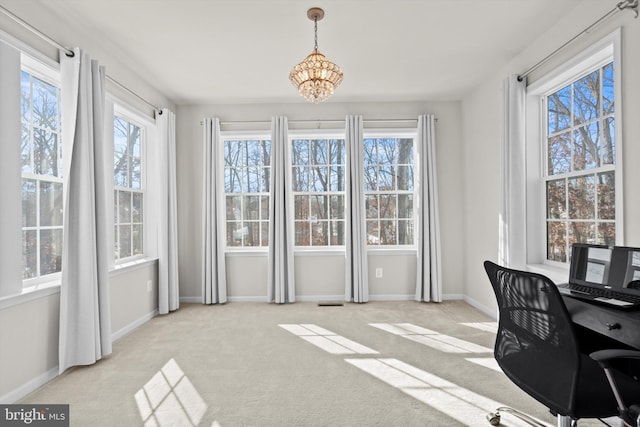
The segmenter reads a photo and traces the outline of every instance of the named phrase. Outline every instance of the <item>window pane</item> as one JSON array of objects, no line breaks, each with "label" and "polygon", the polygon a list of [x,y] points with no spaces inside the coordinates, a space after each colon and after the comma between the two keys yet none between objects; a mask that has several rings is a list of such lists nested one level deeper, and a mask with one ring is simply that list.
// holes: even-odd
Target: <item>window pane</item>
[{"label": "window pane", "polygon": [[613,62],[603,68],[603,80],[602,84],[603,98],[603,110],[605,115],[612,114],[614,110],[614,91]]},{"label": "window pane", "polygon": [[367,243],[370,245],[379,245],[381,241],[380,239],[379,226],[379,220],[366,220],[367,228]]},{"label": "window pane", "polygon": [[226,195],[226,220],[241,220],[241,211],[242,207],[241,204],[242,196],[234,196]]},{"label": "window pane", "polygon": [[365,165],[372,164],[378,164],[377,149],[377,139],[372,139],[364,138],[364,148],[363,152],[364,156],[363,161]]},{"label": "window pane", "polygon": [[328,190],[331,191],[345,191],[344,182],[344,166],[333,166],[329,169],[330,177],[330,182]]},{"label": "window pane", "polygon": [[550,219],[561,219],[567,217],[566,206],[566,202],[565,179],[560,180],[547,181],[547,217]]},{"label": "window pane", "polygon": [[292,165],[309,165],[309,141],[307,140],[294,139],[292,142]]},{"label": "window pane", "polygon": [[132,193],[132,222],[137,223],[141,223],[143,220],[143,194],[139,193]]},{"label": "window pane", "polygon": [[63,226],[63,211],[62,188],[62,184],[60,183],[41,181],[40,186],[40,226]]},{"label": "window pane", "polygon": [[396,189],[395,171],[392,165],[386,166],[380,166],[378,172],[378,189],[382,191],[392,191]]},{"label": "window pane", "polygon": [[243,196],[243,220],[256,220],[260,219],[260,211],[259,196]]},{"label": "window pane", "polygon": [[327,219],[327,203],[326,196],[320,195],[312,195],[310,198],[310,218],[312,222],[318,219]]},{"label": "window pane", "polygon": [[34,156],[34,165],[35,173],[37,174],[60,177],[62,175],[59,163],[58,143],[57,134],[41,129],[33,128]]},{"label": "window pane", "polygon": [[600,136],[599,131],[599,124],[596,122],[586,126],[579,127],[574,133],[574,155],[573,170],[580,170],[591,169],[600,166],[598,148]]},{"label": "window pane", "polygon": [[548,134],[550,135],[567,128],[571,125],[571,86],[566,86],[564,88],[549,96],[547,100],[548,120]]},{"label": "window pane", "polygon": [[306,221],[295,221],[295,245],[300,246],[310,246],[311,241],[310,236],[310,223]]},{"label": "window pane", "polygon": [[377,190],[378,186],[377,167],[375,166],[366,166],[364,172],[364,183],[365,191],[373,191]]},{"label": "window pane", "polygon": [[397,144],[395,138],[379,138],[378,141],[378,164],[398,164],[397,153]]},{"label": "window pane", "polygon": [[240,222],[231,222],[227,221],[227,246],[233,247],[238,246],[242,246],[243,236],[249,231],[244,228]]},{"label": "window pane", "polygon": [[37,254],[38,250],[37,235],[37,230],[30,230],[28,231],[23,231],[23,246],[22,250],[23,258],[23,279],[27,279],[37,277],[38,272],[37,269]]},{"label": "window pane", "polygon": [[604,120],[603,127],[603,131],[602,138],[599,149],[600,150],[599,154],[601,157],[601,164],[615,164],[615,122],[613,118],[608,118]]},{"label": "window pane", "polygon": [[131,247],[132,229],[132,225],[127,224],[127,225],[118,225],[119,237],[119,258],[123,258],[128,257],[132,255]]},{"label": "window pane", "polygon": [[414,243],[413,234],[413,220],[398,220],[398,243],[401,245],[411,245]]},{"label": "window pane", "polygon": [[61,271],[62,257],[62,229],[54,229],[52,230],[41,230],[40,235],[40,276],[55,273]]},{"label": "window pane", "polygon": [[570,172],[571,170],[571,161],[572,157],[570,137],[570,133],[566,132],[549,138],[548,147],[548,175],[555,175]]},{"label": "window pane", "polygon": [[331,195],[330,198],[330,219],[344,219],[344,195]]},{"label": "window pane", "polygon": [[365,195],[366,219],[373,218],[379,218],[379,210],[378,195]]},{"label": "window pane", "polygon": [[569,217],[573,219],[595,219],[595,181],[593,176],[572,178],[568,180],[569,213]]},{"label": "window pane", "polygon": [[309,219],[309,195],[295,195],[294,198],[294,219]]},{"label": "window pane", "polygon": [[134,157],[130,159],[131,174],[129,187],[133,189],[142,189],[142,181],[141,162],[140,158]]},{"label": "window pane", "polygon": [[234,168],[230,168],[226,167],[225,170],[225,192],[230,193],[236,193],[241,192],[241,170]]},{"label": "window pane", "polygon": [[596,242],[595,237],[595,222],[571,222],[569,225],[569,244],[571,245],[575,243],[590,243],[592,244]]},{"label": "window pane", "polygon": [[566,222],[554,221],[547,222],[547,259],[560,262],[568,262],[567,252],[566,231]]},{"label": "window pane", "polygon": [[615,223],[600,223],[598,227],[598,234],[596,243],[609,246],[615,246]]},{"label": "window pane", "polygon": [[292,179],[293,179],[292,187],[294,192],[304,192],[309,191],[309,167],[293,167]]},{"label": "window pane", "polygon": [[136,224],[132,226],[132,255],[139,255],[143,254],[143,226],[140,224]]},{"label": "window pane", "polygon": [[261,241],[260,230],[261,226],[259,222],[244,222],[244,226],[247,228],[247,233],[244,237],[244,246],[261,246]]},{"label": "window pane", "polygon": [[325,166],[317,166],[312,169],[312,176],[311,191],[316,192],[325,192],[329,190],[328,183],[329,185],[328,168]]},{"label": "window pane", "polygon": [[345,227],[344,221],[331,221],[330,224],[331,230],[331,234],[330,241],[331,245],[344,245],[344,225]]},{"label": "window pane", "polygon": [[397,216],[399,218],[406,218],[410,219],[413,218],[413,194],[401,194],[397,196],[398,205]]},{"label": "window pane", "polygon": [[330,142],[330,148],[331,154],[330,163],[336,165],[342,165],[345,163],[345,159],[344,140],[342,139],[331,139]]},{"label": "window pane", "polygon": [[268,220],[270,217],[270,203],[269,196],[261,196],[261,216],[263,220]]},{"label": "window pane", "polygon": [[119,208],[118,219],[117,223],[131,223],[131,193],[126,191],[118,191],[118,202]]},{"label": "window pane", "polygon": [[317,221],[312,224],[312,246],[327,246],[329,242],[328,241],[328,231],[329,227],[327,221]]},{"label": "window pane", "polygon": [[397,245],[398,243],[397,239],[396,226],[396,222],[393,220],[380,220],[380,245]]},{"label": "window pane", "polygon": [[413,166],[398,166],[398,172],[397,176],[398,188],[399,191],[413,191],[414,180],[413,175]]},{"label": "window pane", "polygon": [[380,206],[379,210],[380,214],[380,218],[397,218],[397,197],[394,193],[394,195],[385,194],[381,194],[379,197]]},{"label": "window pane", "polygon": [[21,71],[21,118],[23,123],[31,123],[31,78],[29,74],[25,71]]},{"label": "window pane", "polygon": [[598,219],[615,220],[615,173],[613,172],[604,173],[598,174]]},{"label": "window pane", "polygon": [[599,116],[600,98],[600,87],[599,70],[597,70],[582,78],[574,83],[574,120],[578,123],[585,123],[595,119]]},{"label": "window pane", "polygon": [[51,130],[58,130],[58,90],[57,88],[34,77],[32,80],[32,88],[33,94],[32,103],[33,125]]},{"label": "window pane", "polygon": [[30,179],[22,179],[22,227],[37,227],[37,195],[36,191],[37,187],[37,181]]},{"label": "window pane", "polygon": [[31,161],[32,160],[31,149],[32,148],[31,141],[31,137],[29,127],[23,125],[22,128],[21,151],[21,155],[22,173],[29,173],[33,172]]}]

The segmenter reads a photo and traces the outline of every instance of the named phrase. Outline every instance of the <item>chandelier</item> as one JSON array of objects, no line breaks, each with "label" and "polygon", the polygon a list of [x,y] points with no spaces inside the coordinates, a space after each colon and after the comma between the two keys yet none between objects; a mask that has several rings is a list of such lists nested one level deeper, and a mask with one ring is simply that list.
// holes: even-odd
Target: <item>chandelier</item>
[{"label": "chandelier", "polygon": [[323,101],[330,97],[342,81],[343,77],[343,73],[341,69],[327,58],[318,50],[317,33],[317,21],[324,17],[324,11],[320,8],[309,8],[307,12],[308,18],[314,21],[314,28],[315,40],[314,51],[292,69],[289,75],[289,79],[303,97],[308,101],[314,103],[318,103]]}]

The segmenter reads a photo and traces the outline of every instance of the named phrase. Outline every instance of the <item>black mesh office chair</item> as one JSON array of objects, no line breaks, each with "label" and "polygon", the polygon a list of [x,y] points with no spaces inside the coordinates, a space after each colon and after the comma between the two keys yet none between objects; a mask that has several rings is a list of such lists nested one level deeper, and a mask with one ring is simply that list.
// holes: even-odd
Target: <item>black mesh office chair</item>
[{"label": "black mesh office chair", "polygon": [[[618,415],[615,399],[603,370],[593,359],[581,352],[572,321],[565,305],[554,283],[543,275],[505,268],[486,260],[484,266],[496,295],[499,312],[499,320],[494,355],[500,367],[511,381],[558,416],[558,426],[576,425],[579,418],[604,418]],[[640,396],[640,385],[627,376],[611,371],[622,396]],[[497,426],[500,422],[500,412],[509,412],[533,425],[541,425],[513,408],[502,407],[487,416],[491,424]]]},{"label": "black mesh office chair", "polygon": [[[612,374],[613,369],[612,363],[617,360],[624,359],[636,359],[640,360],[640,351],[632,350],[601,350],[590,354],[590,357],[598,362],[603,369],[607,377],[613,394],[617,402],[618,409],[620,418],[630,426],[636,427],[640,427],[640,404],[634,404],[628,405],[624,398],[621,394],[615,378]],[[633,397],[635,401],[640,402],[640,394]]]}]

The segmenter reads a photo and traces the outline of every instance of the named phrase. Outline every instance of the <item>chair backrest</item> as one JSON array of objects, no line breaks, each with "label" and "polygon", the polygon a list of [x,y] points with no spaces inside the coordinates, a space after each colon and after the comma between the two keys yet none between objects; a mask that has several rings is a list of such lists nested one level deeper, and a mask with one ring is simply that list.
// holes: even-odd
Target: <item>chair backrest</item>
[{"label": "chair backrest", "polygon": [[580,355],[572,321],[560,294],[552,281],[543,275],[505,268],[486,260],[484,266],[496,295],[499,311],[499,321],[494,353],[497,362],[508,377],[518,386],[537,400],[552,410],[562,415],[571,414],[574,407],[575,393],[580,367]]}]

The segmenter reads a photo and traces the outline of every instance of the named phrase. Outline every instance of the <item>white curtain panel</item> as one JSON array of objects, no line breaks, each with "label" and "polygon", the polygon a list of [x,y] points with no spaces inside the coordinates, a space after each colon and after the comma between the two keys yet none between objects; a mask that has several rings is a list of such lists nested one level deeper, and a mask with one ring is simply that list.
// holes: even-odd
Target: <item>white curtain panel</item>
[{"label": "white curtain panel", "polygon": [[176,183],[176,141],[175,114],[166,108],[158,112],[156,122],[158,130],[160,150],[160,199],[161,197],[159,236],[159,314],[166,314],[179,308],[178,248],[177,200]]},{"label": "white curtain panel", "polygon": [[108,203],[112,198],[111,189],[113,155],[104,140],[105,80],[105,69],[77,47],[72,58],[61,52],[63,150],[65,203],[60,304],[59,369],[61,373],[71,366],[92,364],[112,352],[108,273],[109,252],[108,235],[113,230],[108,225],[108,217],[113,214],[113,207]]},{"label": "white curtain panel", "polygon": [[368,278],[367,242],[365,216],[364,187],[363,120],[361,115],[347,115],[346,120],[346,155],[347,180],[346,184],[347,204],[346,214],[347,228],[346,238],[345,289],[345,300],[357,303],[363,303],[369,301]]},{"label": "white curtain panel", "polygon": [[294,240],[294,227],[292,195],[291,188],[291,171],[290,152],[288,146],[288,122],[287,117],[280,116],[272,118],[271,150],[270,214],[269,239],[268,284],[268,301],[275,303],[295,303],[295,283],[293,250]]},{"label": "white curtain panel", "polygon": [[499,226],[499,245],[498,262],[502,265],[514,268],[523,268],[526,263],[526,194],[524,190],[526,186],[525,104],[526,98],[526,80],[519,81],[517,76],[513,75],[503,80],[503,97],[501,155],[501,190]]},{"label": "white curtain panel", "polygon": [[18,160],[21,156],[20,136],[20,75],[21,69],[20,52],[14,48],[0,41],[0,117],[0,183],[0,200],[2,200],[2,213],[0,217],[0,234],[2,241],[0,248],[0,298],[7,295],[18,294],[22,291],[22,251],[16,248],[22,248],[22,237],[21,164]]},{"label": "white curtain panel", "polygon": [[442,302],[442,277],[440,231],[438,204],[435,133],[435,117],[431,115],[419,115],[418,120],[418,137],[416,149],[417,171],[418,175],[417,184],[417,264],[416,269],[417,275],[415,300],[422,302]]},{"label": "white curtain panel", "polygon": [[224,248],[226,239],[224,185],[224,170],[223,166],[224,148],[220,136],[220,124],[218,118],[205,118],[204,123],[204,141],[203,152],[204,156],[203,183],[203,243],[202,258],[203,268],[202,275],[203,297],[203,304],[224,304],[227,300],[225,255]]}]

